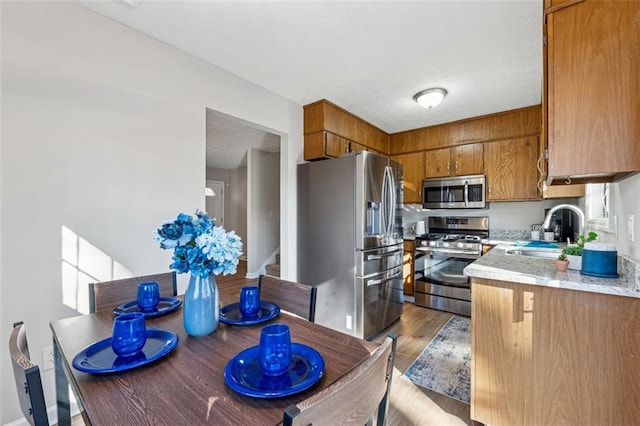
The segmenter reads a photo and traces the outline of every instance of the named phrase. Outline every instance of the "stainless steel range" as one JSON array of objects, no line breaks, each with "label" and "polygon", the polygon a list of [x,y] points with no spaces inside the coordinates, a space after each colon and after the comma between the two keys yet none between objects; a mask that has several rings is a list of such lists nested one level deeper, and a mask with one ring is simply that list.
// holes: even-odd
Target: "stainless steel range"
[{"label": "stainless steel range", "polygon": [[415,303],[421,306],[471,316],[471,295],[469,278],[463,274],[463,269],[482,255],[482,240],[489,237],[489,220],[487,216],[473,217],[445,216],[440,217],[431,216],[428,220],[429,233],[415,237]]}]

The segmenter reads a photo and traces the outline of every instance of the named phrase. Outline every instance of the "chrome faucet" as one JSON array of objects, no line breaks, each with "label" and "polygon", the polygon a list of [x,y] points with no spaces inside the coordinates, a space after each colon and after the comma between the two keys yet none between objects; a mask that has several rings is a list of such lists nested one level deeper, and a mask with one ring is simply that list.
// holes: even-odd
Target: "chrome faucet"
[{"label": "chrome faucet", "polygon": [[574,211],[578,215],[579,223],[579,235],[584,233],[585,216],[583,211],[578,207],[574,205],[566,204],[561,204],[553,207],[549,210],[541,226],[545,229],[549,229],[552,215],[557,211],[562,209],[566,209]]}]

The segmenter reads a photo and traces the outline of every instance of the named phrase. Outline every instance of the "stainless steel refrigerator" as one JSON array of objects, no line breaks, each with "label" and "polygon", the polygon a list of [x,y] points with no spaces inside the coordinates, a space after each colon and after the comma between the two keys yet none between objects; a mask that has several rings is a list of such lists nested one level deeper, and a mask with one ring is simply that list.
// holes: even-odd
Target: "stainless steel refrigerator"
[{"label": "stainless steel refrigerator", "polygon": [[298,282],[318,286],[316,305],[315,321],[334,329],[363,338],[370,338],[401,317],[403,300],[403,272],[402,261],[403,251],[402,224],[403,188],[402,165],[386,158],[367,152],[347,154],[339,158],[298,165]]}]

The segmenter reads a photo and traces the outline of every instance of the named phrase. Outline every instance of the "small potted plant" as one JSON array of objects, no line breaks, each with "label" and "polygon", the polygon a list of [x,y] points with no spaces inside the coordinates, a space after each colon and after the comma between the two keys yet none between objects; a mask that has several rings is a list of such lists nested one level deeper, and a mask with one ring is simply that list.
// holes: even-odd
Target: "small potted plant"
[{"label": "small potted plant", "polygon": [[561,272],[565,272],[569,266],[570,262],[565,254],[561,252],[556,261],[556,266],[557,270]]},{"label": "small potted plant", "polygon": [[571,245],[566,247],[562,249],[562,254],[566,255],[566,256],[569,261],[569,269],[576,270],[580,270],[582,266],[582,254],[585,242],[592,242],[597,238],[597,234],[594,232],[589,232],[587,238],[582,234],[580,234],[577,241],[575,245]]}]

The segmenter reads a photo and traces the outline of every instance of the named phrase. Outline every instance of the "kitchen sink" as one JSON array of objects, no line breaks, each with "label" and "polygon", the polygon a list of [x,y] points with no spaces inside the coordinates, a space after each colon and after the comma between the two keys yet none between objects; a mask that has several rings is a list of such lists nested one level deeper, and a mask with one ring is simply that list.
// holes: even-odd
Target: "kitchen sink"
[{"label": "kitchen sink", "polygon": [[561,253],[561,249],[556,249],[526,248],[519,247],[517,248],[510,248],[504,251],[506,255],[522,256],[538,258],[556,259],[559,255]]}]

